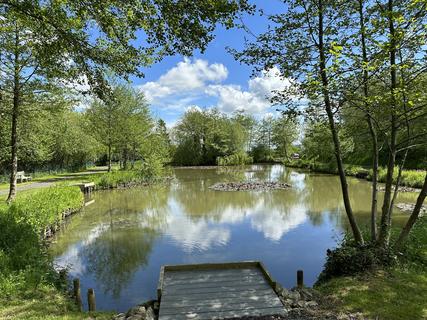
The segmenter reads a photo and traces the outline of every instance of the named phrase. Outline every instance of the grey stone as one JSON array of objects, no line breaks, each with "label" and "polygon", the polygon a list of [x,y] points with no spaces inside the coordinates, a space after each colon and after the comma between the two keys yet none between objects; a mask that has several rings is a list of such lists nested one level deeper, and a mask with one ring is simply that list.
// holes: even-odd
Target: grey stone
[{"label": "grey stone", "polygon": [[291,291],[288,293],[288,297],[293,300],[296,301],[301,299],[301,296],[299,292],[297,291]]},{"label": "grey stone", "polygon": [[149,308],[147,308],[145,316],[145,320],[155,320],[156,318],[154,311],[150,306]]},{"label": "grey stone", "polygon": [[134,306],[136,307],[133,307],[127,311],[126,316],[129,317],[138,313],[139,309],[139,306]]},{"label": "grey stone", "polygon": [[141,314],[133,314],[135,315],[130,315],[132,316],[125,318],[128,320],[144,320],[144,316]]},{"label": "grey stone", "polygon": [[307,303],[306,301],[306,306],[309,307],[317,307],[318,305],[319,304],[315,301],[308,301]]}]

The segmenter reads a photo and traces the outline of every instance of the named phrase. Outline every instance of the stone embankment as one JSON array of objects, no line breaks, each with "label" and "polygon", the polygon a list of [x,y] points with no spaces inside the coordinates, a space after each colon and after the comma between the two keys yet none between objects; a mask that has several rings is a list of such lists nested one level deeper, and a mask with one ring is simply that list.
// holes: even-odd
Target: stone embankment
[{"label": "stone embankment", "polygon": [[274,190],[287,189],[292,187],[288,183],[272,182],[266,181],[262,182],[258,181],[251,181],[249,182],[234,182],[218,183],[211,186],[208,188],[218,191],[259,191]]}]

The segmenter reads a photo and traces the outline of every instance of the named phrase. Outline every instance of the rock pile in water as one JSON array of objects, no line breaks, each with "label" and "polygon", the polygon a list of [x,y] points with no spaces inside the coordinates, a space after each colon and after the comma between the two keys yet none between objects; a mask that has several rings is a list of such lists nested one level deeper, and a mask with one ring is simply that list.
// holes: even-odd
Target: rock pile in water
[{"label": "rock pile in water", "polygon": [[265,182],[253,181],[255,182],[249,181],[251,182],[234,182],[218,183],[211,186],[208,188],[218,191],[263,191],[268,190],[287,189],[292,186],[286,183],[275,182],[263,181]]}]

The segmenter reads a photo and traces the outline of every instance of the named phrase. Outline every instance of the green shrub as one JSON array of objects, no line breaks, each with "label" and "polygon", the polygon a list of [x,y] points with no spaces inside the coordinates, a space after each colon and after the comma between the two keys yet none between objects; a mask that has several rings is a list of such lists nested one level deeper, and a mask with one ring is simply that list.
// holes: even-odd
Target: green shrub
[{"label": "green shrub", "polygon": [[218,166],[227,166],[244,165],[253,163],[253,158],[246,153],[244,152],[237,152],[239,153],[232,154],[228,156],[219,157],[218,156],[216,161]]},{"label": "green shrub", "polygon": [[84,197],[78,186],[55,186],[29,193],[23,193],[9,206],[8,211],[16,220],[18,222],[24,221],[40,232],[44,228],[62,220],[62,213],[68,210],[74,211],[79,209],[83,206]]},{"label": "green shrub", "polygon": [[151,156],[146,158],[139,168],[132,170],[126,170],[114,171],[95,177],[94,181],[97,187],[101,189],[109,189],[121,187],[126,187],[144,184],[158,179],[164,176],[166,171],[164,164],[162,159],[155,156]]},{"label": "green shrub", "polygon": [[144,163],[143,161],[140,175],[141,174],[144,181],[153,181],[165,175],[164,159],[161,157],[154,154],[152,156],[146,157]]},{"label": "green shrub", "polygon": [[379,248],[373,244],[369,243],[363,246],[359,246],[346,238],[340,247],[333,250],[327,250],[327,259],[323,270],[318,279],[319,283],[334,277],[352,275],[365,272],[367,271],[386,266],[392,266],[396,261],[396,257],[391,250],[386,250]]},{"label": "green shrub", "polygon": [[[425,178],[426,172],[422,170],[403,170],[402,172],[401,181],[400,185],[404,186],[417,188],[421,188],[423,184]],[[384,167],[380,167],[378,171],[378,182],[386,182],[387,173],[387,169]],[[398,171],[398,167],[395,167],[393,173],[393,183],[397,182]],[[368,179],[371,180],[372,178],[372,172],[371,170]]]},{"label": "green shrub", "polygon": [[142,176],[140,172],[135,170],[129,170],[127,171],[113,171],[109,173],[104,174],[96,178],[95,181],[96,186],[102,189],[110,189],[119,187],[123,187],[143,182]]},{"label": "green shrub", "polygon": [[[399,254],[400,262],[411,267],[420,268],[427,271],[427,215],[419,219],[413,228],[406,243],[404,247]],[[398,234],[396,231],[393,235],[394,239]]]}]

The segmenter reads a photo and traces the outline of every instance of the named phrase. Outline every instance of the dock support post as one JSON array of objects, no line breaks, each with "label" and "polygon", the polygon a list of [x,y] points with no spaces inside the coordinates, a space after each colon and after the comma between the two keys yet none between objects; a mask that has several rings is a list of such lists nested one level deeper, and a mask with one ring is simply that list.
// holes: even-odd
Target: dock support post
[{"label": "dock support post", "polygon": [[297,287],[299,288],[303,288],[304,284],[304,281],[303,270],[298,270],[297,273]]},{"label": "dock support post", "polygon": [[80,284],[80,280],[77,278],[73,280],[73,290],[74,294],[75,302],[77,306],[79,311],[81,312],[83,309],[81,295]]},{"label": "dock support post", "polygon": [[91,288],[89,289],[88,290],[87,296],[88,300],[88,308],[89,312],[94,311],[96,311],[96,307],[95,294],[94,289]]}]

